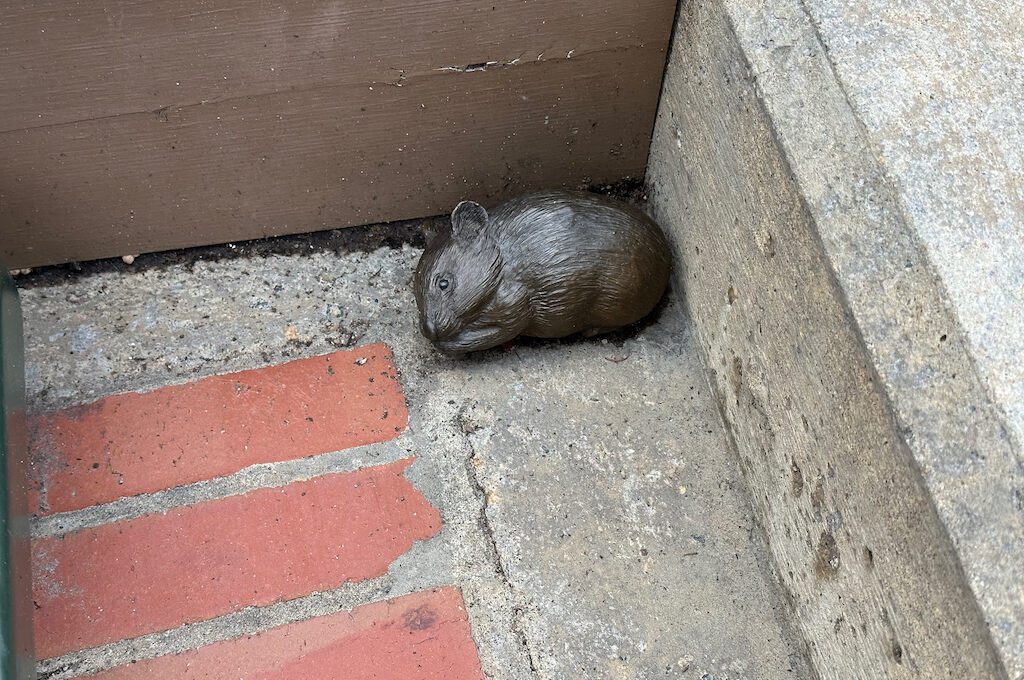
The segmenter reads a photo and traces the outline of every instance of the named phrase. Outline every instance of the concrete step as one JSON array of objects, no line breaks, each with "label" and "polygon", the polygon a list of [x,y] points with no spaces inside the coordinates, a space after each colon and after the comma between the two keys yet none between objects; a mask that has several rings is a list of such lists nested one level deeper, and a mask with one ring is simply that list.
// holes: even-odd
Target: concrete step
[{"label": "concrete step", "polygon": [[1024,448],[1024,250],[1024,164],[1021,5],[1017,3],[946,3],[935,1],[712,0],[681,4],[647,176],[653,213],[672,233],[689,312],[753,495],[754,506],[816,670],[823,678],[1024,678]]}]

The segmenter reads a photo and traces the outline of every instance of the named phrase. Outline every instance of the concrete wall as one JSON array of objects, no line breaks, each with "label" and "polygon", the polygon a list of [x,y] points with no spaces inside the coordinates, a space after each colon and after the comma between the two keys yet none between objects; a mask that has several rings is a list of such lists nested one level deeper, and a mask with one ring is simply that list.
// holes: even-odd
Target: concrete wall
[{"label": "concrete wall", "polygon": [[[840,80],[827,39],[871,46],[874,35],[822,34],[812,3],[778,0],[761,3],[683,0],[654,137],[648,173],[652,212],[675,236],[678,282],[685,294],[777,571],[817,672],[828,678],[1024,678],[1024,602],[1020,564],[1024,550],[1020,453],[967,339],[968,334],[946,295],[947,283],[931,261],[908,208],[907,184],[891,178],[876,132],[853,106],[850,88]],[[875,82],[875,97],[885,98],[885,80]],[[927,21],[909,11],[907,21]]]}]

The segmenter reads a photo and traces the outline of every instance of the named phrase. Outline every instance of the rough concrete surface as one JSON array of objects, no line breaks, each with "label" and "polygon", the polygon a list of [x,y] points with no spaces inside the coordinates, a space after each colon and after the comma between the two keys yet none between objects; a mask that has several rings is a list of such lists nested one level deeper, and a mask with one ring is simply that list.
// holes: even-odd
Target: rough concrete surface
[{"label": "rough concrete surface", "polygon": [[804,6],[816,26],[850,106],[862,124],[887,178],[896,186],[903,217],[916,235],[940,279],[953,312],[960,323],[984,385],[1001,408],[1018,445],[1024,440],[1024,269],[1024,64],[1024,3],[989,0],[918,0],[906,4],[879,0],[808,0]]},{"label": "rough concrete surface", "polygon": [[969,345],[924,247],[902,211],[900,185],[891,183],[839,81],[815,23],[798,0],[751,4],[727,1],[684,2],[667,74],[648,176],[654,214],[674,232],[687,302],[755,500],[755,508],[818,673],[833,678],[921,677],[989,678],[1024,672],[1021,644],[1024,613],[1019,562],[1024,550],[1021,467],[1014,443],[975,363]]},{"label": "rough concrete surface", "polygon": [[[706,680],[810,677],[799,645],[793,639],[712,394],[686,322],[674,303],[637,335],[578,342],[526,342],[459,361],[438,356],[417,333],[410,278],[419,249],[406,243],[377,248],[356,229],[340,240],[324,236],[289,241],[302,246],[229,257],[230,248],[201,251],[201,257],[143,258],[134,266],[92,265],[75,275],[45,270],[20,279],[27,326],[29,394],[35,410],[63,406],[126,390],[141,390],[378,340],[392,346],[411,414],[410,430],[394,442],[287,463],[257,466],[227,477],[36,521],[35,535],[55,535],[118,517],[130,517],[202,498],[220,497],[260,486],[417,455],[408,477],[443,514],[441,535],[416,545],[381,578],[43,662],[39,670],[56,679],[439,585],[455,584],[463,590],[485,673],[492,678],[702,678]],[[390,231],[409,235],[409,225]]]},{"label": "rough concrete surface", "polygon": [[[1024,82],[1013,75],[1022,40],[1019,5],[917,2],[899,8],[881,3],[811,3],[800,7],[779,3],[754,12],[741,3],[731,3],[735,26],[759,75],[759,91],[772,116],[774,128],[814,219],[826,254],[899,423],[959,557],[1003,661],[1013,678],[1024,675],[1024,581],[1018,568],[1024,549],[1024,462],[1018,415],[1022,407],[1021,330],[1024,326],[1024,252],[1021,239],[1024,208],[1020,114],[1024,105]],[[776,46],[789,44],[819,56],[768,72]],[[804,73],[803,87],[793,87],[792,73]],[[766,26],[779,30],[763,48]]]}]

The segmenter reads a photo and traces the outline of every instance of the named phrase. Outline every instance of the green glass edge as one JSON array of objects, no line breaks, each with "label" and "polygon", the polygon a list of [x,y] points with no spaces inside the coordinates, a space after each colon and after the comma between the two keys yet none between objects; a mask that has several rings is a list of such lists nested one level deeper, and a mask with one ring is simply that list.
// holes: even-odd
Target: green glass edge
[{"label": "green glass edge", "polygon": [[35,663],[33,649],[31,569],[29,534],[28,488],[29,480],[25,411],[24,349],[22,317],[17,290],[6,269],[0,266],[0,417],[0,498],[0,524],[3,530],[0,536],[0,645],[0,680],[27,680],[35,677]]}]

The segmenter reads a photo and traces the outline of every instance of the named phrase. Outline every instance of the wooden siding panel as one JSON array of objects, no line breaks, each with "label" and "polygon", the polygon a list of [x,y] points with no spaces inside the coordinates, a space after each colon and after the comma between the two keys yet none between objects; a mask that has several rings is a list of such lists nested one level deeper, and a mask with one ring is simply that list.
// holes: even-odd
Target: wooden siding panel
[{"label": "wooden siding panel", "polygon": [[97,4],[52,0],[0,9],[0,227],[0,253],[12,267],[80,260],[437,214],[465,196],[485,200],[533,187],[610,181],[644,172],[674,5],[669,0],[642,0],[638,3],[529,1],[508,3],[390,0],[372,5],[352,2],[256,2],[217,8],[199,0],[120,3],[118,11]]}]

